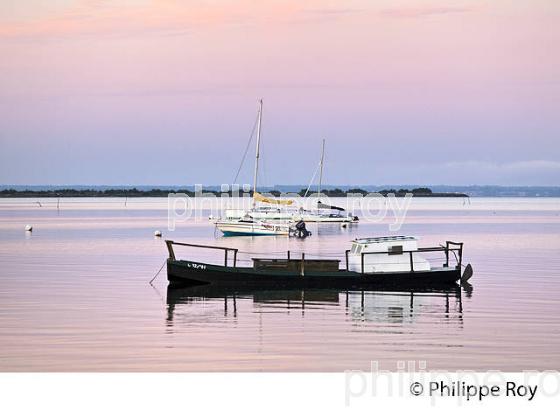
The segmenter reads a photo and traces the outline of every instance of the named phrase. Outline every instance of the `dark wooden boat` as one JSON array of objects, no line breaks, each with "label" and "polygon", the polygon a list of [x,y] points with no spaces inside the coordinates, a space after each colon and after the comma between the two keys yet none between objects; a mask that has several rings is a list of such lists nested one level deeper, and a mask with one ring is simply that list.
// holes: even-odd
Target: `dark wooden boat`
[{"label": "dark wooden boat", "polygon": [[[403,252],[402,246],[390,248],[384,252],[361,252],[361,270],[350,269],[349,260],[349,250],[345,252],[346,269],[339,269],[340,259],[306,259],[303,253],[299,259],[291,258],[289,251],[286,258],[252,258],[253,266],[245,267],[237,266],[238,249],[176,242],[167,240],[169,255],[167,262],[167,275],[171,286],[187,286],[205,284],[239,287],[258,287],[267,286],[280,287],[366,289],[403,289],[439,287],[453,284],[461,279],[462,253],[463,244],[449,241],[445,245],[431,248],[419,248]],[[220,265],[191,260],[176,260],[173,245],[220,250],[224,251],[224,264]],[[385,256],[406,255],[410,263],[407,270],[386,272],[381,271],[369,272],[364,262],[366,255]],[[417,254],[427,252],[442,252],[445,256],[445,263],[441,266],[416,271],[414,267]],[[450,255],[456,255],[455,263],[450,264]]]}]

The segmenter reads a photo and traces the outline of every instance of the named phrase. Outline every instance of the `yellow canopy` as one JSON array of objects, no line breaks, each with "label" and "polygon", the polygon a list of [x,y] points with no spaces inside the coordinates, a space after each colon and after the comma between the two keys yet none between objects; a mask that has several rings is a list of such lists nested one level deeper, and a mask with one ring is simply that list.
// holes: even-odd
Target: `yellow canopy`
[{"label": "yellow canopy", "polygon": [[292,205],[294,201],[290,199],[276,199],[268,197],[266,197],[257,192],[254,192],[253,199],[257,201],[274,204],[285,205]]}]

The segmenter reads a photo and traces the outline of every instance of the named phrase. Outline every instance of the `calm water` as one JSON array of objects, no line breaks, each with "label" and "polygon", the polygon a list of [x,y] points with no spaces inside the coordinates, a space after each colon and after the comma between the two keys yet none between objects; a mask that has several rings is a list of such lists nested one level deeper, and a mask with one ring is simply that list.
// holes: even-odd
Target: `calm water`
[{"label": "calm water", "polygon": [[[153,238],[153,231],[160,228],[166,237],[177,240],[229,246],[252,252],[282,252],[286,250],[331,256],[348,248],[348,241],[356,237],[389,234],[388,221],[362,224],[347,230],[338,225],[314,226],[314,235],[305,241],[283,238],[220,238],[206,220],[179,223],[176,232],[167,232],[166,200],[134,199],[125,206],[122,199],[63,199],[59,212],[53,200],[42,200],[41,207],[32,200],[0,200],[0,371],[342,371],[348,369],[369,369],[370,361],[377,359],[384,370],[395,370],[399,360],[425,360],[429,369],[497,369],[501,370],[560,369],[560,199],[473,199],[469,205],[457,199],[432,199],[414,200],[407,219],[399,233],[419,236],[421,246],[432,246],[447,239],[465,242],[465,261],[474,265],[472,288],[446,293],[302,291],[224,292],[182,290],[168,291],[164,270],[151,286],[147,284],[167,258],[163,239]],[[205,260],[221,260],[222,254],[205,254]],[[26,223],[34,226],[33,234],[24,233]]]}]

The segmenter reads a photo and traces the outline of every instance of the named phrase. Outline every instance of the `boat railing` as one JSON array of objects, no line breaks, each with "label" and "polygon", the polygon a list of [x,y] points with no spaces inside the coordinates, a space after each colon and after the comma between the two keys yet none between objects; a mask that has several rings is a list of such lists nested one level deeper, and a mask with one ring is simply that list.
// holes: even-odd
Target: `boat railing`
[{"label": "boat railing", "polygon": [[[361,273],[365,273],[365,255],[390,255],[409,254],[410,273],[414,273],[414,259],[413,255],[417,253],[442,252],[445,254],[445,262],[444,267],[449,267],[450,253],[454,256],[457,263],[456,267],[460,267],[462,264],[462,259],[463,243],[460,242],[446,241],[445,246],[428,247],[420,248],[411,251],[397,250],[398,251],[393,250],[370,252],[361,252]],[[345,250],[346,266],[346,270],[349,271],[349,256],[350,250]]]},{"label": "boat railing", "polygon": [[234,248],[216,246],[196,244],[177,242],[170,240],[165,240],[168,249],[169,255],[169,259],[174,261],[176,259],[173,247],[173,245],[177,245],[182,246],[207,249],[222,250],[224,251],[224,266],[227,267],[228,265],[228,260],[229,252],[233,252],[233,267],[237,267],[237,261],[238,249]]}]

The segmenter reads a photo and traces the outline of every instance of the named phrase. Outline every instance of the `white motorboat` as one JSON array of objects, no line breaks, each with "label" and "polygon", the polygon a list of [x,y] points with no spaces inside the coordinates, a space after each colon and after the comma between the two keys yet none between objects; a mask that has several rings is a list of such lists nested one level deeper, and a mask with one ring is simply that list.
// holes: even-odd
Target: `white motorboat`
[{"label": "white motorboat", "polygon": [[216,227],[226,236],[250,236],[271,235],[276,236],[280,235],[287,236],[290,234],[290,225],[286,223],[273,223],[265,221],[255,220],[251,218],[243,218],[238,220],[220,220],[215,223]]}]

